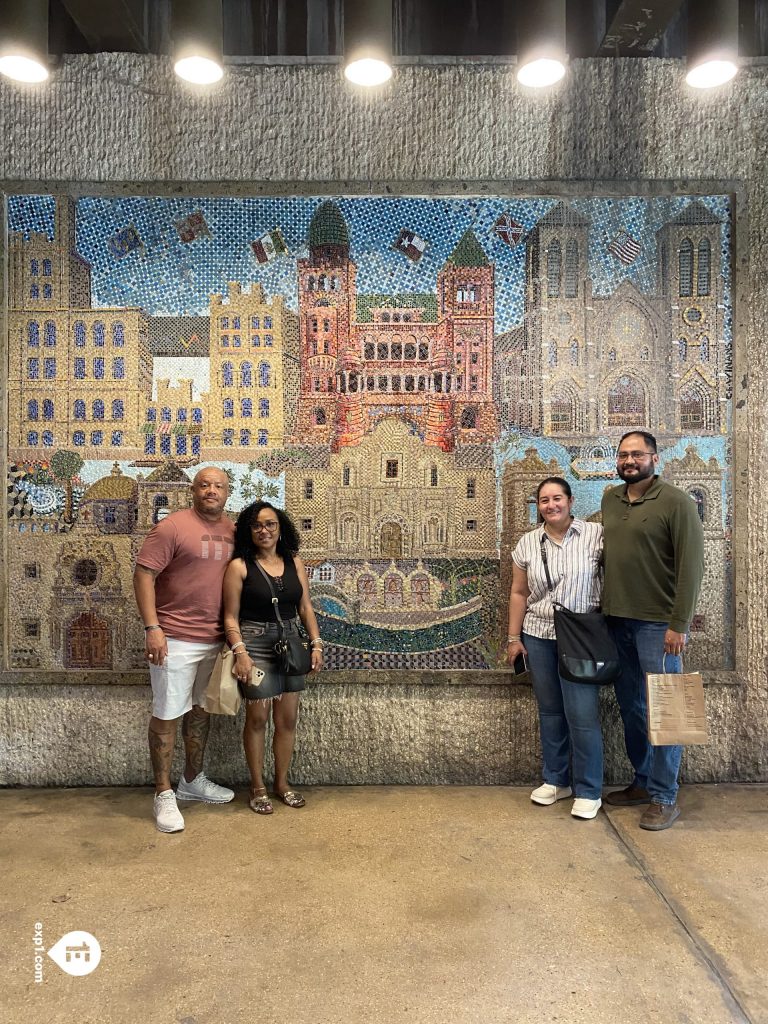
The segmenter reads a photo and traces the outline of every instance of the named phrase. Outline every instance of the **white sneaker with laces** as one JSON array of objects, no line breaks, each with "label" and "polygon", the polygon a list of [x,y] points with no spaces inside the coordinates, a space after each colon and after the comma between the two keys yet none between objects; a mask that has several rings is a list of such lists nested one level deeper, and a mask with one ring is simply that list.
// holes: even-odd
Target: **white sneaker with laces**
[{"label": "white sneaker with laces", "polygon": [[190,801],[196,801],[213,804],[222,804],[230,802],[234,797],[234,791],[216,784],[209,779],[201,771],[192,782],[187,782],[183,775],[180,780],[177,788],[176,795],[179,800]]},{"label": "white sneaker with laces", "polygon": [[572,793],[571,787],[560,787],[545,783],[533,790],[530,796],[531,801],[540,805],[552,805],[557,801],[570,797]]},{"label": "white sneaker with laces", "polygon": [[597,814],[602,804],[602,799],[575,798],[573,803],[571,813],[575,817],[585,819],[593,819]]},{"label": "white sneaker with laces", "polygon": [[175,793],[171,790],[166,790],[154,796],[154,815],[157,829],[164,833],[172,833],[184,830],[185,825],[183,817],[178,808]]}]

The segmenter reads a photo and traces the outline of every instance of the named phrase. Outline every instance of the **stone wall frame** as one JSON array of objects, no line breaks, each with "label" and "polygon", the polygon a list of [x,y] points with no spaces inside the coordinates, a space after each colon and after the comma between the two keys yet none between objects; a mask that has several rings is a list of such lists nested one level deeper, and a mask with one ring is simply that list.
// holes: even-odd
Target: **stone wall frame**
[{"label": "stone wall frame", "polygon": [[[748,553],[747,510],[749,469],[747,427],[748,395],[748,366],[746,346],[749,275],[749,230],[745,183],[735,180],[520,181],[496,179],[479,181],[420,181],[198,182],[120,182],[5,181],[0,184],[3,200],[0,215],[0,264],[3,270],[2,301],[0,308],[0,344],[7,367],[8,347],[7,196],[14,194],[67,194],[71,196],[206,196],[268,198],[295,195],[455,196],[462,198],[493,196],[552,198],[662,197],[678,195],[730,195],[732,235],[731,262],[733,390],[731,416],[733,539],[733,596],[734,668],[704,672],[707,686],[739,686],[746,682],[748,650]],[[3,623],[1,684],[6,686],[29,685],[148,686],[147,672],[142,669],[120,672],[70,670],[50,672],[7,668],[9,623],[14,611],[6,577],[8,530],[4,516],[2,543],[2,589]],[[337,671],[324,676],[312,685],[390,685],[518,686],[509,670],[451,671]],[[7,478],[8,424],[7,386],[4,380],[0,397],[0,457],[4,474]]]}]

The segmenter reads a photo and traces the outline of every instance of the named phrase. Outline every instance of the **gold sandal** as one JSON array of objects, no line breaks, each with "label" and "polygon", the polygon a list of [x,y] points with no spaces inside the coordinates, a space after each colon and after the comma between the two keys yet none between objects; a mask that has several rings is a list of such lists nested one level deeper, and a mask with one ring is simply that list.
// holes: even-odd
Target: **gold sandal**
[{"label": "gold sandal", "polygon": [[264,815],[273,814],[273,808],[272,803],[267,793],[265,788],[260,790],[251,790],[251,795],[249,799],[249,806],[255,813]]},{"label": "gold sandal", "polygon": [[304,806],[306,802],[303,796],[294,791],[288,790],[283,793],[275,793],[283,803],[292,808],[300,808]]}]

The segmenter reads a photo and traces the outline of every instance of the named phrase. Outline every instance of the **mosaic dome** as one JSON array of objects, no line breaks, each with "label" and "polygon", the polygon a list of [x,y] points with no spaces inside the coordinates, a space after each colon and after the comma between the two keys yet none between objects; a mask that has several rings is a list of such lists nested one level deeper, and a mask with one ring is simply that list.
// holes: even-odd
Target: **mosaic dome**
[{"label": "mosaic dome", "polygon": [[349,245],[349,239],[347,226],[339,207],[331,200],[324,202],[316,209],[310,222],[308,242],[310,247],[314,247],[326,245]]}]

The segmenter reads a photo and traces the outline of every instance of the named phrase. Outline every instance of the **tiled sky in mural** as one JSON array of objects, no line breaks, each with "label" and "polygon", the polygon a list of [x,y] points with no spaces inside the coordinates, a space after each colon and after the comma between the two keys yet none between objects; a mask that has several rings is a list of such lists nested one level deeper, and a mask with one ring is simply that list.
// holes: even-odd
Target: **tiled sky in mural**
[{"label": "tiled sky in mural", "polygon": [[[223,291],[227,281],[261,282],[268,292],[283,294],[296,309],[295,259],[306,254],[307,229],[318,201],[314,198],[261,199],[132,197],[82,198],[78,203],[77,248],[93,267],[93,305],[138,305],[155,315],[206,314],[211,293]],[[499,333],[519,322],[523,315],[524,245],[508,246],[493,230],[498,217],[507,214],[527,232],[556,203],[555,199],[475,199],[334,197],[349,227],[352,259],[358,264],[358,291],[393,293],[433,291],[438,270],[465,230],[471,227],[496,267],[496,328]],[[591,220],[589,266],[595,295],[611,294],[625,278],[644,291],[653,290],[657,271],[655,232],[690,202],[687,197],[572,199],[568,205]],[[16,196],[9,199],[9,229],[53,232],[53,199],[49,196]],[[260,266],[251,251],[251,242],[275,228],[281,229],[289,250],[288,255]],[[143,243],[142,250],[118,260],[109,251],[106,239],[133,223]],[[403,227],[410,228],[429,243],[421,260],[414,264],[391,247]],[[200,209],[212,234],[187,245],[180,240],[174,224]],[[625,265],[608,251],[612,239],[623,231],[640,242],[640,252],[631,265]],[[726,262],[730,254],[728,196],[701,197],[701,202],[723,220],[722,255]]]},{"label": "tiled sky in mural", "polygon": [[539,479],[553,471],[572,482],[578,515],[597,515],[603,490],[615,482],[614,445],[627,426],[648,426],[662,439],[661,471],[695,500],[706,531],[708,576],[691,646],[698,664],[720,666],[731,660],[730,618],[732,610],[730,435],[731,329],[731,212],[729,196],[573,199],[382,197],[197,198],[83,196],[77,201],[72,282],[88,280],[89,297],[44,300],[58,286],[54,196],[11,196],[8,205],[14,273],[10,295],[9,462],[10,583],[16,600],[10,647],[11,667],[141,669],[142,633],[133,608],[130,575],[137,543],[158,518],[188,503],[188,480],[202,464],[224,465],[232,478],[231,513],[262,494],[287,507],[298,523],[331,668],[473,669],[494,667],[501,648],[514,542],[536,520],[530,497]]}]

